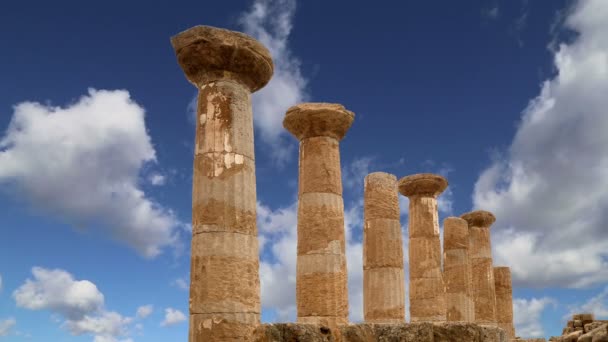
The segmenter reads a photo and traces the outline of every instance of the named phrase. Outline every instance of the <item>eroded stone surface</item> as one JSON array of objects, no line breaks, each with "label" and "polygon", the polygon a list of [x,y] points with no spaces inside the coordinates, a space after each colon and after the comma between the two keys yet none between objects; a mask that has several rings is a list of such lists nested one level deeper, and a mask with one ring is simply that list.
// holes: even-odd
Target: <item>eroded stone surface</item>
[{"label": "eroded stone surface", "polygon": [[370,323],[341,325],[335,328],[313,324],[278,323],[280,324],[264,324],[255,329],[253,341],[258,342],[293,342],[297,341],[316,342],[394,342],[400,341],[411,342],[508,342],[505,333],[497,328],[483,327],[469,323],[448,323],[434,324],[428,323],[376,324]]},{"label": "eroded stone surface", "polygon": [[468,250],[468,225],[466,221],[460,218],[454,217],[449,217],[444,220],[444,279],[446,287],[447,321],[456,322],[474,322],[474,305],[472,295],[472,280],[471,267]]},{"label": "eroded stone surface", "polygon": [[441,244],[439,234],[439,227],[436,197],[446,189],[448,183],[446,179],[438,175],[430,174],[417,174],[404,177],[399,180],[398,187],[401,194],[409,198],[409,223],[408,227],[409,237],[410,294],[410,322],[442,322],[446,320],[446,300],[445,287],[441,265]]},{"label": "eroded stone surface", "polygon": [[206,84],[218,80],[224,80],[228,79],[237,81],[247,86],[251,92],[258,90],[268,83],[273,73],[273,62],[269,51],[258,41],[243,33],[207,26],[195,26],[172,37],[171,41],[179,63],[189,81],[196,85]]},{"label": "eroded stone surface", "polygon": [[366,322],[396,322],[405,320],[405,296],[402,237],[399,216],[399,206],[396,175],[379,172],[367,175],[364,181],[364,227],[363,238],[364,290],[364,317]]},{"label": "eroded stone surface", "polygon": [[324,103],[302,103],[289,108],[283,122],[283,126],[299,140],[303,140],[312,137],[330,137],[339,140],[343,138],[350,127],[354,119],[354,113],[345,109],[342,105],[338,104]]},{"label": "eroded stone surface", "polygon": [[269,81],[273,71],[272,60],[268,51],[262,44],[245,34],[207,26],[196,26],[171,38],[178,61],[188,80],[196,86],[199,91],[198,97],[192,199],[192,239],[189,342],[250,341],[253,329],[260,321],[260,290],[256,211],[256,196],[255,165],[251,92],[260,89]]},{"label": "eroded stone surface", "polygon": [[479,324],[493,325],[497,325],[496,308],[496,299],[495,284],[491,249],[490,226],[495,220],[494,214],[486,211],[481,210],[463,214],[461,218],[467,221],[469,228],[469,255],[471,264],[473,297],[475,309],[475,322]]},{"label": "eroded stone surface", "polygon": [[496,299],[496,315],[498,326],[502,328],[506,332],[508,337],[512,339],[515,335],[513,320],[512,286],[511,272],[509,267],[493,267],[494,274]]},{"label": "eroded stone surface", "polygon": [[292,107],[287,112],[282,125],[301,141],[299,159],[298,240],[297,249],[296,301],[298,322],[317,323],[326,322],[331,325],[346,323],[348,318],[348,300],[347,273],[345,251],[344,212],[340,166],[339,143],[352,123],[355,115],[339,104],[313,103],[305,103]]}]

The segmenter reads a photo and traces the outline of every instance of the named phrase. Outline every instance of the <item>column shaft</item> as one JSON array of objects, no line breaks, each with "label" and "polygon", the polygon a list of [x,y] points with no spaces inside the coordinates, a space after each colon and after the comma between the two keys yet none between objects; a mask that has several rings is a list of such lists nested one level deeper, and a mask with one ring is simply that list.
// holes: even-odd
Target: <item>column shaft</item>
[{"label": "column shaft", "polygon": [[515,339],[515,334],[513,320],[512,284],[510,267],[493,267],[494,274],[496,297],[496,307],[497,323],[499,327],[506,331],[508,339]]},{"label": "column shaft", "polygon": [[318,322],[333,321],[346,324],[348,315],[348,298],[344,226],[344,216],[338,139],[329,137],[309,137],[300,142],[299,198],[298,209],[298,235],[296,297],[299,322]]},{"label": "column shaft", "polygon": [[441,245],[439,231],[437,204],[437,197],[448,187],[448,182],[444,177],[433,174],[417,174],[401,178],[398,184],[400,193],[409,198],[409,221],[408,230],[409,238],[410,318],[411,322],[446,322],[446,303],[445,288],[441,266]]},{"label": "column shaft", "polygon": [[453,217],[449,217],[444,220],[444,278],[446,286],[446,291],[447,321],[454,322],[474,322],[474,305],[472,295],[472,281],[471,266],[469,258],[468,243],[469,235],[467,222],[461,218]]},{"label": "column shaft", "polygon": [[193,229],[191,267],[190,306],[191,320],[190,341],[226,341],[246,338],[251,332],[252,327],[260,322],[260,292],[256,208],[255,165],[253,147],[253,125],[249,90],[234,81],[218,81],[199,86],[196,138],[193,178],[193,208],[192,223]]},{"label": "column shaft", "polygon": [[475,310],[475,322],[483,325],[496,326],[496,298],[490,235],[490,227],[495,219],[491,213],[482,211],[477,211],[460,216],[467,221],[469,226],[469,255],[471,263],[471,267],[473,286],[473,295]]},{"label": "column shaft", "polygon": [[366,322],[389,323],[405,322],[405,296],[402,237],[399,216],[399,204],[396,177],[390,174],[377,172],[369,175],[365,178],[364,199],[364,221],[363,244],[364,317]]},{"label": "column shaft", "polygon": [[441,266],[441,247],[438,222],[437,201],[435,197],[425,196],[410,196],[409,213],[409,253],[410,275],[410,304],[411,322],[440,322],[446,320],[446,305],[445,290]]}]

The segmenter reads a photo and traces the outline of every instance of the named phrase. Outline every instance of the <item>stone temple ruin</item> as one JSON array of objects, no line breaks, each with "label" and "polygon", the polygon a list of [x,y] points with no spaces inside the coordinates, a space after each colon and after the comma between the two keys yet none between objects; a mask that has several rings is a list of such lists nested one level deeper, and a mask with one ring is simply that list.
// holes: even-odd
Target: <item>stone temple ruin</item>
[{"label": "stone temple ruin", "polygon": [[[338,104],[306,103],[293,106],[286,113],[283,126],[300,141],[296,304],[297,308],[297,323],[261,324],[259,262],[256,217],[256,185],[253,124],[251,94],[265,86],[273,75],[273,63],[269,52],[261,43],[242,33],[198,25],[170,39],[186,78],[198,88],[197,123],[193,175],[192,210],[192,234],[189,333],[189,342],[260,341],[508,341],[514,338],[511,275],[508,267],[493,267],[489,229],[496,218],[489,212],[477,211],[446,219],[442,256],[436,197],[447,188],[448,181],[439,175],[419,174],[401,178],[382,172],[372,173],[365,178],[364,201],[364,323],[349,324],[343,200],[339,144],[354,121],[354,114]],[[409,197],[409,279],[410,323],[406,324],[403,250],[398,199],[399,194]]]}]

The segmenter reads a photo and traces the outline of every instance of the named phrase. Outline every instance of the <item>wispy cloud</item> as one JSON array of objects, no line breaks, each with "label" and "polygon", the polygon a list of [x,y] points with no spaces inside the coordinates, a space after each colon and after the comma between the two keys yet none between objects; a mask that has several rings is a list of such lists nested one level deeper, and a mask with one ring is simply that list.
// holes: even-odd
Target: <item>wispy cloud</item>
[{"label": "wispy cloud", "polygon": [[544,310],[550,305],[554,306],[558,303],[554,299],[547,297],[535,298],[528,299],[516,298],[513,300],[514,318],[514,323],[517,336],[528,337],[540,337],[544,336],[544,332],[541,321],[541,316]]},{"label": "wispy cloud", "polygon": [[268,146],[275,161],[281,164],[292,157],[295,146],[295,141],[286,135],[282,123],[286,110],[293,105],[305,101],[308,97],[306,90],[307,80],[302,76],[299,60],[294,56],[289,47],[289,37],[293,28],[293,21],[296,9],[296,0],[256,0],[248,11],[242,14],[240,21],[244,31],[257,39],[268,48],[272,55],[275,68],[273,78],[264,88],[254,94],[252,99],[254,115],[254,122],[260,133],[261,141]]}]

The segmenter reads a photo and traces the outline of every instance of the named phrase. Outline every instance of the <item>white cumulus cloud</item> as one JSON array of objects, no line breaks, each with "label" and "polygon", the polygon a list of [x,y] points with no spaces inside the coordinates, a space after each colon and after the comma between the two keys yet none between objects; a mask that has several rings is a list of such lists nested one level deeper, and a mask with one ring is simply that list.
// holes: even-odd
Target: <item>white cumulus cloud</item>
[{"label": "white cumulus cloud", "polygon": [[99,90],[89,89],[88,93],[76,101],[64,107],[45,105],[35,102],[25,102],[15,105],[13,116],[4,136],[0,138],[0,184],[24,197],[38,209],[80,227],[94,223],[117,240],[127,244],[146,257],[153,257],[160,253],[161,249],[176,242],[175,228],[180,224],[171,211],[146,196],[138,186],[139,175],[145,163],[153,162],[157,159],[144,123],[144,109],[130,98],[130,94],[123,90]]},{"label": "white cumulus cloud", "polygon": [[187,320],[187,318],[184,313],[176,309],[170,308],[166,308],[165,311],[165,319],[161,322],[160,326],[167,326],[174,325]]},{"label": "white cumulus cloud", "polygon": [[273,58],[274,66],[274,75],[268,84],[253,95],[252,100],[254,115],[254,122],[260,133],[261,140],[270,146],[272,155],[277,162],[283,162],[291,157],[294,151],[294,141],[283,134],[287,132],[282,128],[282,123],[286,110],[290,107],[307,99],[306,87],[307,81],[301,74],[300,63],[293,55],[288,46],[290,33],[293,27],[293,20],[296,8],[296,0],[255,0],[251,8],[241,16],[240,22],[245,32],[257,39],[268,48]]},{"label": "white cumulus cloud", "polygon": [[153,311],[153,307],[154,306],[150,305],[139,306],[136,312],[136,317],[139,318],[143,318],[141,319],[148,317]]},{"label": "white cumulus cloud", "polygon": [[[33,279],[29,279],[12,293],[18,307],[34,310],[47,310],[55,315],[55,321],[60,322],[65,318],[62,324],[72,335],[93,334],[96,342],[127,342],[131,339],[118,339],[128,334],[128,328],[134,318],[121,316],[118,312],[104,310],[104,295],[100,292],[95,284],[87,280],[77,280],[67,271],[59,269],[47,269],[35,266],[32,270]],[[138,317],[141,310],[138,309]]]},{"label": "white cumulus cloud", "polygon": [[550,305],[556,305],[556,301],[554,299],[547,297],[541,298],[533,298],[529,299],[515,298],[513,301],[513,307],[514,323],[517,336],[520,336],[524,338],[529,337],[544,337],[544,332],[541,321],[541,316],[544,310]]},{"label": "white cumulus cloud", "polygon": [[577,32],[577,37],[567,43],[561,43],[553,52],[556,75],[542,83],[540,93],[523,111],[521,121],[510,147],[504,156],[495,160],[492,165],[482,172],[476,183],[473,198],[475,207],[492,211],[497,217],[493,236],[494,256],[498,263],[511,266],[514,284],[524,286],[553,286],[584,287],[608,282],[608,231],[605,224],[608,220],[608,151],[608,116],[606,110],[608,106],[608,31],[608,2],[601,0],[589,0],[576,2],[565,21],[565,28]]}]

